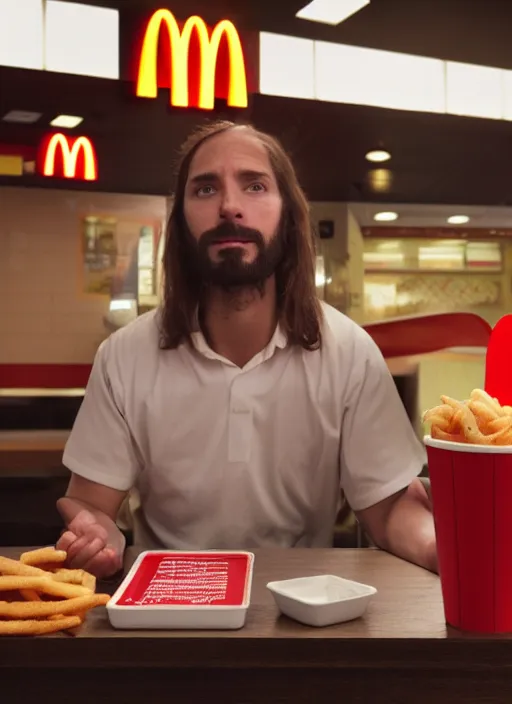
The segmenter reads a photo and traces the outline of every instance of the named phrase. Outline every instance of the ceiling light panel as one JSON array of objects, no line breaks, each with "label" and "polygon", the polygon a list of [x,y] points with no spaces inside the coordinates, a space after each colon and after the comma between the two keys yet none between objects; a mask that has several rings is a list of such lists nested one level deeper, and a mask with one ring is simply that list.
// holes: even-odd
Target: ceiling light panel
[{"label": "ceiling light panel", "polygon": [[442,60],[333,43],[315,41],[315,76],[316,98],[323,101],[426,112],[441,113],[445,111],[444,66]]},{"label": "ceiling light panel", "polygon": [[312,40],[271,33],[261,32],[260,37],[260,93],[269,95],[292,98],[314,99],[315,95],[314,48],[315,42]]},{"label": "ceiling light panel", "polygon": [[42,70],[44,64],[43,41],[43,0],[0,0],[0,65],[25,69],[35,69]]},{"label": "ceiling light panel", "polygon": [[502,119],[504,115],[503,75],[504,71],[497,68],[452,62],[446,62],[446,111],[451,114],[492,119]]},{"label": "ceiling light panel", "polygon": [[369,5],[370,0],[313,0],[310,3],[296,13],[296,17],[307,20],[334,25],[338,25],[365,7]]},{"label": "ceiling light panel", "polygon": [[52,0],[48,0],[46,7],[45,68],[50,71],[110,79],[119,79],[119,11],[109,8]]},{"label": "ceiling light panel", "polygon": [[67,128],[71,129],[76,127],[83,122],[84,117],[65,115],[59,115],[53,120],[49,123],[54,127]]}]

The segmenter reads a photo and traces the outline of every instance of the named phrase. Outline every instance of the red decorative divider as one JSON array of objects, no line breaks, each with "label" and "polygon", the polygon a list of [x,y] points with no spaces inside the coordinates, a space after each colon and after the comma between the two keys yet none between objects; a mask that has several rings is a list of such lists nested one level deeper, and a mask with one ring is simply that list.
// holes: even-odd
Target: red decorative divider
[{"label": "red decorative divider", "polygon": [[0,364],[0,388],[7,389],[39,388],[52,389],[85,388],[93,365],[91,364]]}]

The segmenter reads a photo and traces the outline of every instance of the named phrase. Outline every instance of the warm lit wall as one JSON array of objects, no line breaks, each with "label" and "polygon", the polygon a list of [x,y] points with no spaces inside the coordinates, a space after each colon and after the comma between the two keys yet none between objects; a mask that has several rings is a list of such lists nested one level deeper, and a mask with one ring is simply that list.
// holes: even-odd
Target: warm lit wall
[{"label": "warm lit wall", "polygon": [[363,254],[364,243],[360,227],[346,203],[333,202],[313,202],[311,206],[311,215],[316,228],[321,220],[333,220],[335,233],[333,239],[322,239],[318,241],[318,253],[324,256],[325,260],[326,276],[330,281],[325,288],[325,300],[330,304],[341,310],[358,322],[363,322],[363,283],[364,277]]},{"label": "warm lit wall", "polygon": [[0,364],[88,363],[92,360],[99,344],[108,334],[102,319],[108,310],[109,300],[106,296],[87,295],[83,293],[80,265],[80,218],[86,215],[103,215],[129,219],[149,218],[164,219],[166,211],[166,198],[158,197],[39,189],[4,188],[0,189]]},{"label": "warm lit wall", "polygon": [[419,403],[421,412],[440,404],[440,394],[447,395],[460,400],[467,399],[474,388],[483,388],[485,376],[485,353],[465,354],[437,353],[422,358],[420,362],[419,387]]}]

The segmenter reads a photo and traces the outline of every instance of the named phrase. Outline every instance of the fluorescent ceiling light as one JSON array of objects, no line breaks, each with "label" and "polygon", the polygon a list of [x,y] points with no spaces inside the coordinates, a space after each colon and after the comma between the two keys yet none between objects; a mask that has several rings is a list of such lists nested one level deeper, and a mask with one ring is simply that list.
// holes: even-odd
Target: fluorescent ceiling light
[{"label": "fluorescent ceiling light", "polygon": [[373,150],[368,152],[365,157],[369,162],[379,163],[387,161],[391,159],[391,155],[388,151],[379,149],[377,150]]},{"label": "fluorescent ceiling light", "polygon": [[394,221],[398,219],[398,215],[396,212],[388,211],[385,211],[374,214],[374,220],[380,222],[389,222]]},{"label": "fluorescent ceiling light", "polygon": [[1,119],[6,122],[25,124],[33,124],[41,118],[42,114],[37,112],[17,110],[11,110]]},{"label": "fluorescent ceiling light", "polygon": [[43,0],[0,0],[0,65],[26,69],[43,70]]},{"label": "fluorescent ceiling light", "polygon": [[470,219],[469,216],[463,215],[453,215],[455,216],[450,216],[446,221],[450,224],[464,224],[468,223]]},{"label": "fluorescent ceiling light", "polygon": [[503,119],[505,111],[504,86],[503,76],[505,72],[501,69],[486,66],[482,66],[452,62],[446,62],[446,111],[451,114],[492,119]]},{"label": "fluorescent ceiling light", "polygon": [[512,120],[512,71],[508,70],[503,70],[502,74],[503,82],[503,120]]},{"label": "fluorescent ceiling light", "polygon": [[45,67],[49,71],[111,79],[119,79],[119,11],[114,9],[54,0],[48,0],[46,7]]},{"label": "fluorescent ceiling light", "polygon": [[67,128],[71,129],[77,126],[83,122],[84,117],[65,115],[60,115],[50,122],[50,125],[55,126],[53,127]]},{"label": "fluorescent ceiling light", "polygon": [[436,59],[380,50],[320,41],[315,41],[315,78],[316,98],[322,101],[425,112],[441,113],[445,112],[444,62]]},{"label": "fluorescent ceiling light", "polygon": [[334,25],[339,24],[369,4],[370,0],[314,0],[296,13],[296,17],[302,19]]},{"label": "fluorescent ceiling light", "polygon": [[268,33],[260,33],[260,93],[266,95],[421,112],[507,120],[512,121],[512,71],[486,66],[449,62],[434,58]]},{"label": "fluorescent ceiling light", "polygon": [[271,33],[261,32],[260,37],[260,68],[259,73],[260,93],[275,96],[292,98],[309,99],[313,100],[315,96],[315,88],[314,63],[315,59],[314,48],[315,43],[313,40]]}]

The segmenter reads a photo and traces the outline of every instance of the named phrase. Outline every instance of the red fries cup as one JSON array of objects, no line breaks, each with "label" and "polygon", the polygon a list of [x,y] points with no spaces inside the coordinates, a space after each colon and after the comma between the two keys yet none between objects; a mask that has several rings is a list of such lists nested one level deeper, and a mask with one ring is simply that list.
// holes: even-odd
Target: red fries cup
[{"label": "red fries cup", "polygon": [[484,633],[512,632],[512,447],[440,440],[427,436],[425,440],[428,458],[440,574],[446,622],[452,626],[463,630]]}]

